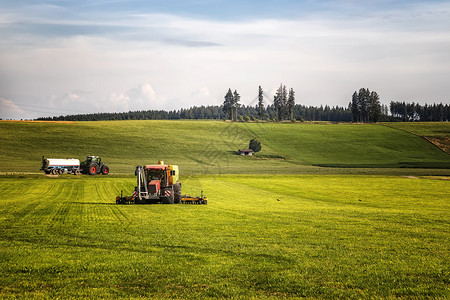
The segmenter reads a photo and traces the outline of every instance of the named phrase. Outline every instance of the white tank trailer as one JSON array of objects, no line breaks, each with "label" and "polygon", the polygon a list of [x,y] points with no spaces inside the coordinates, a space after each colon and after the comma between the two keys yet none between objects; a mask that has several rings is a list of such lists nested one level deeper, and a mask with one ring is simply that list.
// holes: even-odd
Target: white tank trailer
[{"label": "white tank trailer", "polygon": [[42,166],[41,170],[42,170],[47,174],[51,174],[55,175],[60,174],[65,174],[63,173],[78,175],[80,172],[80,160],[78,159],[71,158],[67,159],[63,159],[47,158],[42,157]]}]

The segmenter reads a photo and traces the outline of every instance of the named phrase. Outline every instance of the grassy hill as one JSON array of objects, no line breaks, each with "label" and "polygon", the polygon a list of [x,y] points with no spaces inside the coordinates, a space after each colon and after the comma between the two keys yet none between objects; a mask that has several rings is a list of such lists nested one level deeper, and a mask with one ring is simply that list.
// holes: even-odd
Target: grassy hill
[{"label": "grassy hill", "polygon": [[[0,204],[0,298],[81,298],[98,299],[171,298],[194,299],[238,298],[316,298],[325,299],[348,298],[449,298],[449,188],[449,155],[420,136],[427,130],[416,126],[414,135],[404,128],[398,129],[381,125],[228,123],[216,121],[114,121],[69,123],[0,122]],[[115,197],[122,191],[129,196],[135,187],[134,166],[162,160],[181,165],[183,193],[197,195],[204,190],[209,205],[115,205]],[[82,158],[87,155],[100,155],[111,168],[111,176],[43,176],[39,170],[42,156]],[[262,141],[263,151],[255,157],[241,157],[234,153],[239,148],[246,148],[250,139],[256,137]],[[446,124],[433,124],[433,131],[447,131]],[[376,170],[382,175],[363,175]],[[22,171],[27,174],[3,174]],[[434,174],[445,176],[418,176]],[[326,168],[313,165],[334,166]]]},{"label": "grassy hill", "polygon": [[[132,174],[136,165],[151,163],[161,160],[180,165],[184,174],[272,173],[296,173],[317,170],[313,165],[341,167],[401,167],[450,168],[450,157],[427,141],[415,135],[400,130],[378,125],[325,124],[298,123],[294,124],[252,123],[230,123],[218,121],[107,121],[103,122],[0,122],[0,137],[1,143],[0,162],[0,172],[39,172],[42,156],[58,158],[82,158],[88,155],[100,155],[111,168],[112,173],[125,173]],[[235,152],[238,148],[246,148],[250,139],[255,137],[261,140],[263,149],[258,158],[239,157]]]},{"label": "grassy hill", "polygon": [[411,133],[423,137],[434,144],[439,147],[447,153],[450,154],[450,122],[411,122],[407,123],[401,122],[396,123],[384,123],[384,125]]}]

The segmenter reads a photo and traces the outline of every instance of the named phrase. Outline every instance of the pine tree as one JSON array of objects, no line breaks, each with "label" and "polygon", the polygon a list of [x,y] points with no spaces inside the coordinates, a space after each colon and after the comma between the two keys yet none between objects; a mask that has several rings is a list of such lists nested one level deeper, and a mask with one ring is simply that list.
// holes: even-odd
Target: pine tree
[{"label": "pine tree", "polygon": [[277,113],[278,119],[279,121],[283,121],[286,117],[287,113],[287,94],[286,87],[281,84],[276,93],[274,97],[274,105]]},{"label": "pine tree", "polygon": [[351,108],[353,118],[353,122],[358,122],[360,114],[359,111],[359,100],[358,93],[355,91],[352,97]]},{"label": "pine tree", "polygon": [[236,121],[238,116],[238,109],[240,105],[239,103],[240,99],[240,96],[236,90],[235,89],[233,96],[233,103],[232,107],[233,115],[233,121]]},{"label": "pine tree", "polygon": [[258,116],[260,120],[262,120],[264,116],[265,111],[263,99],[263,91],[261,87],[262,86],[259,86],[258,95],[258,107],[257,105],[258,112]]},{"label": "pine tree", "polygon": [[230,88],[229,89],[227,93],[224,98],[225,98],[223,105],[223,111],[227,117],[231,120],[233,120],[233,111],[234,99],[233,94]]},{"label": "pine tree", "polygon": [[370,94],[368,104],[368,120],[376,123],[380,118],[381,116],[381,106],[379,98],[379,96],[376,92],[372,91]]},{"label": "pine tree", "polygon": [[274,96],[274,106],[277,117],[278,115],[278,120],[281,121],[280,114],[281,116],[282,104],[282,85],[280,85],[280,86],[277,90],[276,94]]},{"label": "pine tree", "polygon": [[370,93],[369,89],[362,88],[359,90],[358,99],[359,97],[358,107],[360,115],[360,122],[362,122],[363,123],[368,121],[368,106]]},{"label": "pine tree", "polygon": [[281,105],[282,109],[281,112],[281,116],[280,120],[285,120],[288,118],[287,101],[287,91],[286,86],[283,86],[282,90],[281,99]]},{"label": "pine tree", "polygon": [[289,116],[289,120],[292,121],[294,120],[294,116],[295,100],[295,93],[292,87],[289,91],[288,101],[287,104],[287,108]]}]

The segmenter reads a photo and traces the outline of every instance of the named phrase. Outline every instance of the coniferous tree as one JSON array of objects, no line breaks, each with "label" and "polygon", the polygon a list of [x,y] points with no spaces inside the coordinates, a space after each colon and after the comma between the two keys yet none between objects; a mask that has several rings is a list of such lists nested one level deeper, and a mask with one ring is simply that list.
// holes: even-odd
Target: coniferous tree
[{"label": "coniferous tree", "polygon": [[367,112],[368,110],[368,120],[375,123],[380,119],[381,115],[381,106],[379,98],[379,96],[376,92],[372,91],[370,94],[369,98]]},{"label": "coniferous tree", "polygon": [[282,102],[281,97],[282,99],[282,87],[281,85],[279,89],[278,87],[276,94],[274,96],[274,107],[276,114],[276,115],[278,118],[279,121],[280,119],[280,118]]},{"label": "coniferous tree", "polygon": [[281,116],[280,121],[285,120],[288,118],[287,101],[287,91],[286,86],[283,85],[282,89],[281,100],[281,106],[282,108],[281,112],[282,112]]},{"label": "coniferous tree", "polygon": [[263,99],[263,91],[261,87],[262,86],[259,86],[258,95],[258,107],[257,105],[258,111],[258,118],[262,120],[264,116],[265,111]]},{"label": "coniferous tree", "polygon": [[365,88],[361,88],[357,94],[356,90],[352,95],[351,110],[354,122],[376,122],[380,119],[381,115],[381,106],[378,94],[375,92]]},{"label": "coniferous tree", "polygon": [[276,93],[274,97],[274,105],[277,112],[277,116],[279,121],[283,121],[286,117],[288,113],[287,110],[287,93],[286,86],[285,86],[281,84]]},{"label": "coniferous tree", "polygon": [[359,103],[358,107],[360,115],[360,122],[362,122],[363,123],[368,121],[368,106],[370,93],[369,89],[361,88],[358,95],[359,100],[358,104]]},{"label": "coniferous tree", "polygon": [[353,120],[353,122],[358,122],[359,120],[360,115],[359,110],[359,100],[358,93],[355,91],[352,97],[351,108]]},{"label": "coniferous tree", "polygon": [[294,116],[295,100],[295,93],[292,87],[289,91],[289,94],[287,104],[287,108],[289,116],[289,120],[292,121],[294,120]]},{"label": "coniferous tree", "polygon": [[225,99],[223,105],[223,111],[227,117],[231,120],[233,120],[233,111],[234,99],[233,94],[230,88],[229,89],[226,95],[225,94]]},{"label": "coniferous tree", "polygon": [[235,90],[233,96],[233,104],[232,108],[233,112],[233,117],[234,115],[233,121],[236,121],[238,117],[238,109],[240,105],[239,103],[240,99],[240,95],[238,94],[237,90]]}]

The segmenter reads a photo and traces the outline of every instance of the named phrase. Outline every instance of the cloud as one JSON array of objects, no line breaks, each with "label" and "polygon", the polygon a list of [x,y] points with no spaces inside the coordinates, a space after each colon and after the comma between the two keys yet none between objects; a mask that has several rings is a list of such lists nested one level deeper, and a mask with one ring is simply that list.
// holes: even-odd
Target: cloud
[{"label": "cloud", "polygon": [[0,97],[0,108],[1,113],[0,114],[0,118],[7,119],[11,119],[19,118],[16,116],[20,116],[26,113],[25,111],[18,106],[12,101],[11,100]]},{"label": "cloud", "polygon": [[450,87],[444,80],[450,76],[450,3],[424,2],[415,1],[412,5],[388,7],[385,1],[377,1],[367,10],[367,4],[360,6],[354,1],[306,1],[326,5],[327,9],[308,10],[296,18],[277,18],[278,15],[260,17],[255,14],[237,19],[191,17],[165,13],[150,13],[149,8],[138,14],[130,9],[118,11],[111,9],[101,12],[76,10],[69,12],[72,7],[52,7],[38,6],[0,12],[0,32],[4,38],[0,42],[0,89],[5,99],[40,99],[40,106],[77,111],[112,111],[162,109],[178,109],[195,105],[221,104],[228,87],[241,93],[242,104],[250,104],[256,96],[259,84],[267,92],[274,90],[282,83],[296,91],[297,102],[306,105],[328,104],[346,106],[354,90],[364,87],[377,91],[382,97],[382,101],[425,98],[429,101],[449,99]]},{"label": "cloud", "polygon": [[157,96],[157,95],[152,86],[148,83],[143,83],[138,86],[127,91],[123,93],[111,93],[107,102],[103,104],[104,108],[108,107],[110,112],[112,107],[114,111],[144,110],[163,109],[165,104],[165,98]]},{"label": "cloud", "polygon": [[112,106],[114,112],[115,111],[130,111],[130,105],[129,107],[130,97],[125,94],[121,93],[112,93],[109,98],[109,103],[111,108]]},{"label": "cloud", "polygon": [[209,97],[211,94],[210,90],[205,86],[204,86],[200,88],[193,91],[192,90],[191,96],[194,97]]}]

